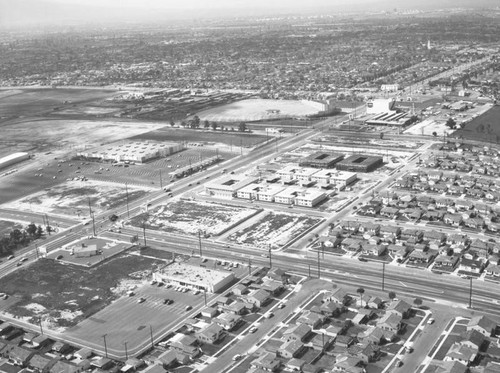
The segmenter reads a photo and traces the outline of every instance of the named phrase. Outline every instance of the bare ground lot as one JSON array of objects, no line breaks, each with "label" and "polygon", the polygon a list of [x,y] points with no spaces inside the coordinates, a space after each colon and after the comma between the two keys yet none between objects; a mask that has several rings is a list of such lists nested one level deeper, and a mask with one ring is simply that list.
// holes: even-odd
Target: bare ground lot
[{"label": "bare ground lot", "polygon": [[25,227],[20,223],[11,221],[0,220],[0,236],[2,236],[5,234],[7,234],[14,229],[21,229]]},{"label": "bare ground lot", "polygon": [[250,217],[259,211],[255,209],[221,205],[204,202],[181,201],[177,201],[161,206],[146,214],[140,215],[131,219],[130,224],[137,227],[142,227],[144,219],[147,219],[147,228],[167,232],[196,235],[200,231],[205,234],[216,235]]},{"label": "bare ground lot", "polygon": [[111,183],[103,183],[88,181],[68,181],[17,201],[12,202],[5,205],[7,207],[23,210],[37,212],[52,213],[74,217],[79,217],[87,214],[90,204],[94,212],[99,214],[109,209],[125,204],[127,199],[127,193],[129,202],[145,195],[147,191],[131,186],[126,189],[124,185]]},{"label": "bare ground lot", "polygon": [[228,238],[240,244],[252,245],[263,248],[267,248],[271,246],[277,247],[285,244],[306,231],[322,219],[317,218],[313,218],[301,215],[270,212],[258,221],[230,235]]},{"label": "bare ground lot", "polygon": [[139,256],[127,254],[121,254],[94,268],[87,269],[77,266],[65,265],[49,259],[40,259],[29,266],[2,278],[2,291],[18,301],[2,311],[34,323],[40,318],[45,327],[53,329],[59,329],[74,326],[84,319],[92,315],[105,307],[120,296],[119,288],[122,281],[126,280],[131,273],[142,271],[149,272],[152,268],[164,262]]}]

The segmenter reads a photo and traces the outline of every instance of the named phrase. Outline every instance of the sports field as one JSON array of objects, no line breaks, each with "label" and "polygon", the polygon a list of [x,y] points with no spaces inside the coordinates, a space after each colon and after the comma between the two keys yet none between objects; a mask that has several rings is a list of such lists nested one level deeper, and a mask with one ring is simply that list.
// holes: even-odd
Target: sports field
[{"label": "sports field", "polygon": [[452,136],[456,138],[461,138],[485,142],[500,143],[500,106],[496,105],[486,112],[471,121],[472,122],[467,123],[465,127],[455,132]]}]

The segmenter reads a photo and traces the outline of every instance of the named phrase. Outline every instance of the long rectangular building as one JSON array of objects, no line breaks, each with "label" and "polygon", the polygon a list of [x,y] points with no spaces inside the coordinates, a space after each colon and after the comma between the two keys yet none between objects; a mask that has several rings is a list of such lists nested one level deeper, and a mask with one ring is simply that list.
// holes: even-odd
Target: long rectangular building
[{"label": "long rectangular building", "polygon": [[341,161],[345,157],[342,155],[325,152],[316,152],[304,158],[304,159],[299,162],[299,166],[303,167],[324,168],[333,168],[335,164]]},{"label": "long rectangular building", "polygon": [[383,164],[383,158],[378,156],[358,155],[353,155],[338,163],[337,162],[336,169],[341,170],[355,172],[370,172],[374,170]]}]

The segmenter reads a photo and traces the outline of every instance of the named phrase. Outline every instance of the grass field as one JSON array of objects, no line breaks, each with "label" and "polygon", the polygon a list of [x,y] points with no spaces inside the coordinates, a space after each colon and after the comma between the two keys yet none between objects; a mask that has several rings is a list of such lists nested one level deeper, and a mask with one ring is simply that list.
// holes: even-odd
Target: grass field
[{"label": "grass field", "polygon": [[485,113],[472,120],[464,128],[454,132],[451,136],[456,138],[460,138],[493,143],[500,143],[500,106],[497,105],[493,107]]},{"label": "grass field", "polygon": [[268,248],[270,245],[275,247],[284,245],[291,240],[306,231],[322,219],[317,218],[313,218],[301,215],[287,214],[281,213],[269,212],[267,215],[255,223],[237,232],[230,235],[229,239],[241,244],[253,245],[262,248]]},{"label": "grass field", "polygon": [[110,289],[117,287],[131,273],[143,270],[148,271],[163,262],[139,256],[122,254],[93,269],[85,269],[76,266],[64,265],[49,259],[40,259],[29,266],[2,278],[2,291],[19,300],[5,311],[34,323],[36,318],[41,318],[47,327],[57,328],[74,326],[84,319],[102,309],[119,296]]},{"label": "grass field", "polygon": [[21,229],[25,227],[21,224],[16,222],[1,220],[0,221],[0,236],[3,236],[4,234],[8,234],[14,229]]},{"label": "grass field", "polygon": [[[220,205],[202,202],[176,201],[160,207],[150,212],[147,218],[147,228],[167,232],[196,235],[200,231],[206,234],[215,235],[219,234],[224,230],[248,218],[258,211],[254,209]],[[131,219],[130,224],[137,227],[142,227],[142,223],[145,215],[140,215]]]}]

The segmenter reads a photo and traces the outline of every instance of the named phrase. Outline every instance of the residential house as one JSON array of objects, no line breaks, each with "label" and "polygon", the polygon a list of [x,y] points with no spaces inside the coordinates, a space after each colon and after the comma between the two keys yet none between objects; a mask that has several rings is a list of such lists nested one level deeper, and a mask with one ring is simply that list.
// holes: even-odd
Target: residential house
[{"label": "residential house", "polygon": [[414,264],[416,265],[423,264],[427,264],[431,262],[433,258],[437,255],[437,253],[430,251],[425,252],[421,251],[414,250],[409,254],[408,259],[408,263]]},{"label": "residential house", "polygon": [[366,344],[373,344],[378,345],[382,344],[386,341],[385,339],[384,330],[378,327],[369,326],[366,330],[358,333],[357,338],[359,342],[359,343]]},{"label": "residential house", "polygon": [[398,208],[391,207],[385,206],[387,207],[383,207],[380,211],[380,215],[391,219],[395,218],[398,214],[399,210]]},{"label": "residential house", "polygon": [[322,303],[331,302],[333,302],[342,305],[346,305],[350,302],[350,297],[346,291],[342,288],[341,287],[337,287],[330,291],[326,291],[323,295]]},{"label": "residential house", "polygon": [[491,277],[498,278],[500,277],[500,266],[497,264],[490,262],[489,262],[485,270],[486,274]]},{"label": "residential house", "polygon": [[378,224],[373,223],[369,222],[364,222],[360,225],[359,230],[362,233],[367,233],[371,235],[375,235],[375,236],[379,235],[380,231],[380,225]]},{"label": "residential house", "polygon": [[467,366],[474,362],[479,351],[475,348],[461,344],[456,342],[451,346],[443,360],[446,361],[456,361]]},{"label": "residential house", "polygon": [[483,270],[485,265],[484,265],[483,261],[480,260],[470,259],[463,257],[460,261],[459,268],[459,272],[461,271],[469,273],[480,274]]},{"label": "residential house", "polygon": [[247,287],[242,284],[238,284],[232,288],[232,293],[236,295],[241,296],[247,293],[248,291],[248,287]]},{"label": "residential house", "polygon": [[[34,351],[16,345],[12,345],[6,348],[7,352],[8,350],[7,354],[10,360],[16,365],[26,367],[29,361],[35,353]],[[4,354],[6,353],[4,350]]]},{"label": "residential house", "polygon": [[223,313],[213,320],[213,321],[224,329],[229,331],[235,329],[239,324],[242,320],[241,316],[229,313]]},{"label": "residential house", "polygon": [[287,329],[283,334],[282,340],[286,341],[299,341],[304,342],[308,339],[312,332],[312,330],[310,326],[303,324],[297,324],[299,325],[292,326]]},{"label": "residential house", "polygon": [[355,343],[355,341],[353,337],[352,336],[344,335],[337,335],[335,342],[335,345],[339,347],[347,349],[349,347]]},{"label": "residential house", "polygon": [[494,336],[496,333],[497,324],[486,316],[481,316],[473,316],[467,325],[467,331],[473,330],[477,330],[482,334],[486,336]]},{"label": "residential house", "polygon": [[246,298],[246,300],[250,303],[256,304],[255,305],[255,306],[260,308],[268,302],[270,298],[270,293],[262,289],[256,289],[248,294]]},{"label": "residential house", "polygon": [[290,340],[292,341],[287,341],[282,344],[279,348],[277,352],[278,355],[280,356],[288,359],[300,357],[305,350],[306,348],[302,342],[295,340]]},{"label": "residential house", "polygon": [[369,308],[376,309],[382,308],[384,301],[380,298],[376,296],[372,296],[368,301],[367,305]]},{"label": "residential house", "polygon": [[47,373],[54,364],[55,364],[57,360],[52,358],[36,354],[29,360],[28,364],[29,368],[38,373]]},{"label": "residential house", "polygon": [[212,344],[215,343],[221,339],[224,335],[224,329],[219,325],[215,323],[213,323],[208,326],[195,334],[195,338],[199,341],[203,343],[208,343]]},{"label": "residential house", "polygon": [[80,373],[90,368],[90,362],[88,359],[84,359],[77,364],[62,360],[58,360],[49,370],[50,373]]},{"label": "residential house", "polygon": [[401,228],[397,226],[381,226],[380,230],[380,234],[385,237],[387,237],[392,236],[397,238],[400,236],[401,232]]},{"label": "residential house", "polygon": [[480,352],[484,346],[486,339],[484,335],[482,333],[475,329],[471,329],[464,333],[462,338],[464,339],[459,343],[476,349]]},{"label": "residential house", "polygon": [[368,244],[364,245],[362,249],[363,254],[375,256],[380,256],[384,255],[387,249],[387,247],[383,245],[379,245]]},{"label": "residential house", "polygon": [[385,314],[378,320],[377,321],[376,326],[381,329],[385,330],[390,331],[397,334],[402,328],[402,318],[400,315],[396,313],[389,312]]},{"label": "residential house", "polygon": [[301,359],[293,358],[286,363],[286,368],[292,371],[302,371],[302,369],[305,363],[305,361]]},{"label": "residential house", "polygon": [[281,363],[280,360],[277,359],[274,354],[269,352],[265,352],[260,356],[256,359],[252,361],[251,366],[255,369],[261,369],[268,372],[273,372],[277,371],[280,367]]},{"label": "residential house", "polygon": [[365,373],[364,364],[363,360],[358,357],[353,356],[349,355],[339,354],[341,355],[336,356],[336,361],[332,369],[332,372],[353,373]]},{"label": "residential house", "polygon": [[264,279],[267,279],[281,282],[282,283],[286,283],[289,277],[289,276],[285,271],[278,267],[272,267],[274,268],[269,269]]},{"label": "residential house", "polygon": [[433,269],[443,269],[449,271],[453,271],[456,267],[459,260],[459,256],[455,255],[451,256],[445,255],[439,255],[434,261],[434,265]]},{"label": "residential house", "polygon": [[304,324],[311,327],[313,329],[319,328],[323,323],[324,319],[324,317],[323,316],[316,313],[309,311],[311,310],[305,310],[307,311],[303,311],[303,312],[297,320],[298,325],[299,324]]},{"label": "residential house", "polygon": [[201,350],[199,348],[197,339],[192,336],[188,335],[184,335],[179,333],[172,338],[169,342],[170,347],[175,351],[188,356],[191,358],[195,358],[201,354]]},{"label": "residential house", "polygon": [[317,333],[319,334],[315,334],[315,335],[310,342],[314,350],[318,350],[320,351],[328,349],[331,344],[333,343],[334,339],[329,336],[324,334],[325,333]]},{"label": "residential house", "polygon": [[388,305],[387,309],[387,313],[393,313],[397,314],[403,318],[407,318],[410,316],[411,310],[411,305],[406,302],[403,300],[394,300]]}]

